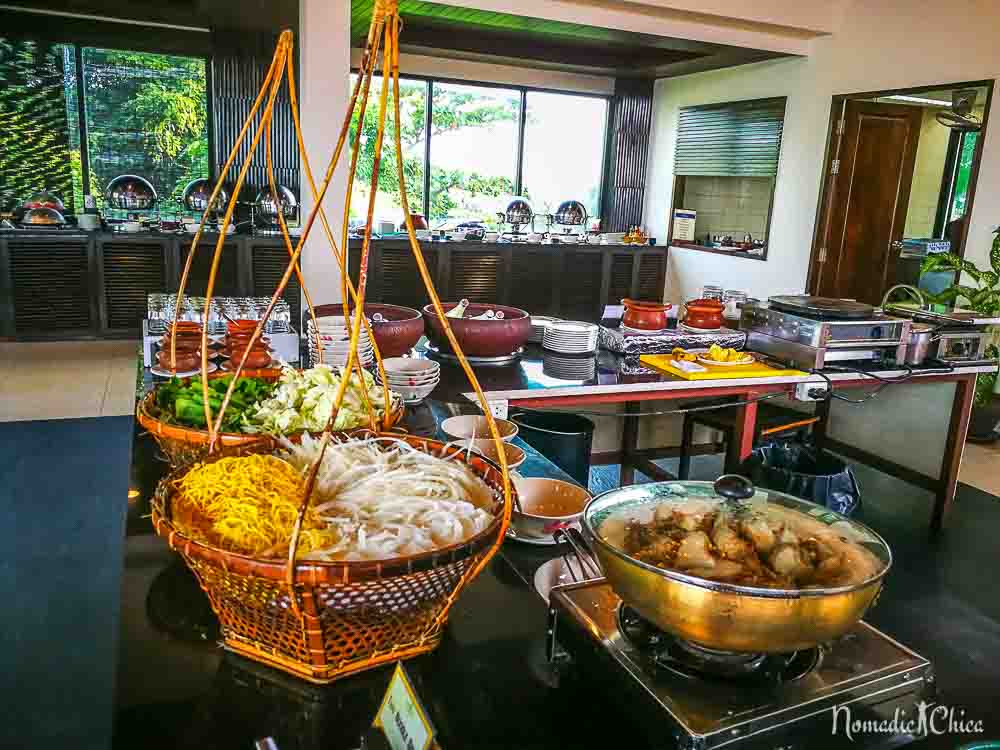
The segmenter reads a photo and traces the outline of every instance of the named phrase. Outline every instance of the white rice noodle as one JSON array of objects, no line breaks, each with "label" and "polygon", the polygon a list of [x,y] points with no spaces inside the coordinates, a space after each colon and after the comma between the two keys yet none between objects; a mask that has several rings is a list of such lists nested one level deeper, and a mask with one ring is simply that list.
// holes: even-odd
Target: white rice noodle
[{"label": "white rice noodle", "polygon": [[[494,501],[494,492],[464,465],[454,460],[432,456],[394,438],[370,438],[330,441],[319,470],[311,505],[318,516],[338,532],[336,544],[309,553],[303,558],[327,561],[384,559],[434,550],[467,540],[488,527],[494,517],[490,511]],[[305,434],[299,446],[282,439],[286,452],[281,456],[305,474],[318,454],[320,442]]]}]

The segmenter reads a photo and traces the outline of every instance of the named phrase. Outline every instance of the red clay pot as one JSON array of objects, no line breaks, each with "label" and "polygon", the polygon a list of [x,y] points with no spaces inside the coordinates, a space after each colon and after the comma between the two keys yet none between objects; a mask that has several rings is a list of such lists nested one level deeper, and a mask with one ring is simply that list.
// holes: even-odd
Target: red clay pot
[{"label": "red clay pot", "polygon": [[717,300],[701,298],[687,302],[685,306],[686,310],[684,321],[685,325],[695,328],[708,329],[720,328],[723,324],[723,318],[722,314],[725,307],[723,303]]},{"label": "red clay pot", "polygon": [[670,309],[673,305],[633,300],[627,298],[620,300],[625,307],[625,314],[622,321],[624,325],[630,328],[651,331],[659,331],[667,328],[667,318],[666,311]]}]

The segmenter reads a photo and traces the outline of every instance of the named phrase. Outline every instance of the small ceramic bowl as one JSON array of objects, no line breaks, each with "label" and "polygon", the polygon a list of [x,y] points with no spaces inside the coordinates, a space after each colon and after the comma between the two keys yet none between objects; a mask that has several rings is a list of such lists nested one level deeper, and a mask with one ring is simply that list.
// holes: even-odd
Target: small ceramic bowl
[{"label": "small ceramic bowl", "polygon": [[[491,434],[486,416],[472,415],[463,415],[447,418],[441,424],[441,429],[451,440],[475,439],[488,438]],[[494,419],[502,441],[510,441],[517,435],[518,429],[517,425],[507,420],[501,419]]]},{"label": "small ceramic bowl", "polygon": [[581,486],[560,480],[545,478],[518,478],[514,480],[520,504],[520,512],[515,506],[511,522],[518,537],[532,539],[547,539],[554,533],[579,521],[585,507],[591,498],[590,493]]},{"label": "small ceramic bowl", "polygon": [[[492,439],[477,439],[472,441],[471,449],[475,452],[479,453],[488,459],[499,465],[499,455],[496,449],[496,445]],[[526,454],[524,450],[513,444],[504,442],[503,445],[508,467],[508,469],[512,470],[523,464],[526,459]],[[468,444],[468,441],[462,444]]]}]

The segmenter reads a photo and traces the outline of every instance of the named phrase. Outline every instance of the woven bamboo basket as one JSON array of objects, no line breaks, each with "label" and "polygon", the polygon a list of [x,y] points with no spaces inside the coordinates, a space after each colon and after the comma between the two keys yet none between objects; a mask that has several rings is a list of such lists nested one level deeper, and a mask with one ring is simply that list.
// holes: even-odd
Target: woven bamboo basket
[{"label": "woven bamboo basket", "polygon": [[[185,466],[204,459],[208,456],[209,434],[207,430],[167,423],[159,419],[154,390],[139,401],[136,407],[136,419],[143,428],[152,434],[173,468]],[[241,455],[256,447],[263,451],[274,450],[278,444],[273,437],[263,434],[229,433],[219,432],[214,455],[223,456]],[[397,401],[394,409],[390,412],[387,429],[397,424],[404,415],[405,408],[401,401]],[[245,371],[244,376],[276,380],[280,377],[280,370]],[[212,373],[209,378],[224,376],[229,373]]]},{"label": "woven bamboo basket", "polygon": [[[379,561],[297,562],[291,590],[289,586],[287,561],[266,561],[220,550],[187,537],[172,523],[171,508],[176,482],[194,467],[183,467],[161,481],[151,502],[154,527],[185,560],[198,579],[221,623],[224,648],[316,683],[325,683],[387,663],[429,652],[439,645],[449,611],[471,569],[494,552],[504,535],[509,517],[504,504],[503,475],[498,466],[475,454],[462,454],[454,460],[462,460],[494,491],[494,519],[489,527],[465,542],[427,553]],[[433,455],[443,455],[446,446],[439,441],[395,434],[391,435]],[[242,452],[265,452],[258,445]]]}]

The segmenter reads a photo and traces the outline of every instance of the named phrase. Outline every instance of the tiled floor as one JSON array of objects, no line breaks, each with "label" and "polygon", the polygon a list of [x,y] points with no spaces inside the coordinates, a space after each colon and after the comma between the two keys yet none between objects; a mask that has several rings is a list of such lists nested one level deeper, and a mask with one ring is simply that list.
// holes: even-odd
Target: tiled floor
[{"label": "tiled floor", "polygon": [[986,445],[967,443],[964,453],[960,476],[960,480],[977,488],[994,495],[1000,496],[1000,443]]},{"label": "tiled floor", "polygon": [[133,413],[138,346],[138,341],[0,343],[0,421],[16,421],[127,415]]}]

